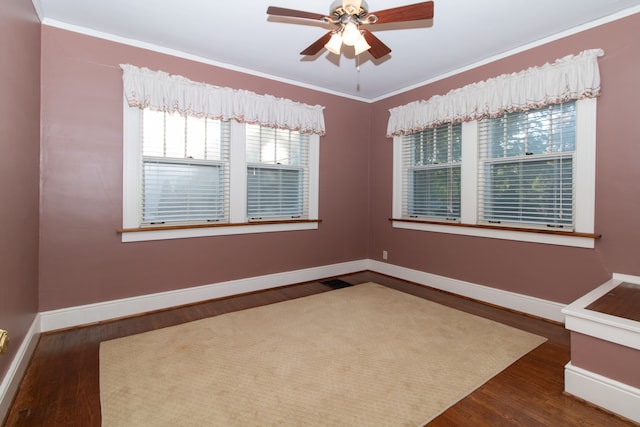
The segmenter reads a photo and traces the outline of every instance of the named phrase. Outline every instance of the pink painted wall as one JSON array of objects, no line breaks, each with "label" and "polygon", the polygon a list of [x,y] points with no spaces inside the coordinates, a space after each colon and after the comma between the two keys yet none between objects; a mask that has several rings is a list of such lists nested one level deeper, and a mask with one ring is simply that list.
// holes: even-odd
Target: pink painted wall
[{"label": "pink painted wall", "polygon": [[[42,30],[42,192],[40,226],[40,311],[44,311],[237,279],[362,259],[366,257],[368,223],[362,219],[368,204],[367,167],[368,132],[361,132],[370,126],[370,105],[356,101],[87,36],[45,26]],[[116,231],[122,225],[122,116],[123,100],[121,63],[128,63],[183,76],[212,84],[274,95],[313,105],[324,104],[327,133],[320,141],[320,223],[319,230],[130,243],[122,243]],[[360,127],[350,126],[355,121]]]},{"label": "pink painted wall", "polygon": [[[370,151],[370,169],[377,172],[370,175],[370,240],[368,258],[382,261],[382,251],[387,249],[390,263],[418,270],[567,304],[605,282],[614,272],[640,276],[640,199],[637,188],[640,177],[640,142],[637,129],[640,93],[640,13],[632,16],[532,49],[378,102],[373,106]],[[595,230],[603,236],[596,244],[595,249],[583,249],[394,229],[388,220],[392,211],[392,140],[384,137],[390,108],[435,95],[478,81],[554,61],[558,58],[592,48],[602,48],[606,55],[599,60],[602,83],[602,94],[598,99],[597,122],[596,209]]]},{"label": "pink painted wall", "polygon": [[0,272],[0,329],[9,330],[10,342],[7,352],[0,357],[0,382],[5,375],[37,313],[38,245],[39,150],[40,130],[40,24],[31,2],[20,0],[4,0],[0,9],[0,152]]}]

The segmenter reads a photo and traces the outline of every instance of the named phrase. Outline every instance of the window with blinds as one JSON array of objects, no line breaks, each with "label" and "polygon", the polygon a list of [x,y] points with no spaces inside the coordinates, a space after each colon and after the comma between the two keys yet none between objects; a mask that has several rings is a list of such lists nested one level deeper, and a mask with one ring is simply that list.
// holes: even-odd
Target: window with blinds
[{"label": "window with blinds", "polygon": [[403,191],[403,201],[402,206],[403,216],[411,218],[431,218],[439,220],[459,221],[461,204],[460,200],[461,180],[461,124],[449,124],[438,127],[427,129],[420,132],[402,137]]},{"label": "window with blinds", "polygon": [[567,230],[571,231],[574,227],[575,195],[575,185],[576,111],[575,100],[524,112],[506,113],[501,117],[482,120],[479,125],[478,206],[479,221],[483,223]]},{"label": "window with blinds", "polygon": [[268,128],[257,125],[247,124],[246,129],[247,193],[247,216],[250,221],[272,220],[277,219],[308,219],[309,157],[309,136],[288,130]]},{"label": "window with blinds", "polygon": [[144,109],[142,113],[142,168],[141,205],[142,225],[220,222],[228,222],[229,154],[229,122],[171,114]]}]

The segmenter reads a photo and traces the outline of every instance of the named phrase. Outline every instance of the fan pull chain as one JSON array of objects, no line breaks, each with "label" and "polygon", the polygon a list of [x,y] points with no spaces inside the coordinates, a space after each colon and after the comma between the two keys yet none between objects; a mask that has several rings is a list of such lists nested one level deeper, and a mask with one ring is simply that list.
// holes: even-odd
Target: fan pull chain
[{"label": "fan pull chain", "polygon": [[356,55],[356,73],[357,71],[356,80],[356,85],[358,92],[360,89],[360,66],[359,55]]}]

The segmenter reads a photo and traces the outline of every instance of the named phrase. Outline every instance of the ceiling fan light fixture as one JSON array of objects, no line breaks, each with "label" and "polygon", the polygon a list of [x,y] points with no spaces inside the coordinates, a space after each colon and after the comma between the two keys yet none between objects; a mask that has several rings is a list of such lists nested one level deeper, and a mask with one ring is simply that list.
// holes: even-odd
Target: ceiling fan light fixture
[{"label": "ceiling fan light fixture", "polygon": [[367,2],[363,0],[334,0],[332,4],[328,15],[271,6],[266,9],[268,15],[315,20],[334,26],[333,31],[327,32],[305,49],[300,52],[301,55],[316,55],[324,48],[339,55],[341,50],[340,40],[344,45],[353,46],[357,54],[368,50],[374,59],[379,59],[391,53],[391,49],[366,28],[359,28],[379,23],[385,24],[432,19],[434,14],[434,1],[430,0],[404,6],[400,6],[369,13]]},{"label": "ceiling fan light fixture", "polygon": [[356,24],[352,22],[350,22],[345,25],[342,36],[342,40],[344,44],[350,46],[354,46],[362,36]]},{"label": "ceiling fan light fixture", "polygon": [[360,37],[354,45],[355,53],[357,55],[366,51],[370,49],[371,47],[367,42],[364,36],[362,34]]},{"label": "ceiling fan light fixture", "polygon": [[337,55],[340,55],[342,43],[343,43],[342,37],[339,32],[334,32],[331,37],[329,41],[324,45],[326,49],[333,53]]}]

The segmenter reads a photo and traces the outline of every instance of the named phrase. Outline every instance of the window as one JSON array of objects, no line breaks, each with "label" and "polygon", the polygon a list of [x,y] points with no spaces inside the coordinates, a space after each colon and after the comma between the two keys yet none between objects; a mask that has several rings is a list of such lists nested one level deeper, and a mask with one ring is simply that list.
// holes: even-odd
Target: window
[{"label": "window", "polygon": [[482,120],[479,124],[479,178],[478,183],[479,221],[483,223],[529,227],[553,228],[573,231],[574,205],[574,160],[576,140],[575,100],[525,112],[507,113],[500,117]]},{"label": "window", "polygon": [[[569,236],[564,233],[531,233],[526,230],[565,231],[588,235],[594,233],[596,98],[589,98],[549,106],[525,112],[507,113],[499,117],[462,123],[458,145],[456,126],[446,125],[411,135],[394,137],[393,227],[437,232],[582,247],[593,247],[593,238],[588,236]],[[459,212],[456,204],[459,197]]]},{"label": "window", "polygon": [[247,125],[247,134],[246,138],[247,154],[247,216],[250,221],[255,221],[277,219],[293,219],[306,218],[308,214],[307,190],[308,186],[308,158],[309,136],[287,130],[267,128],[256,125]]},{"label": "window", "polygon": [[123,242],[250,233],[313,229],[317,228],[319,135],[263,127],[256,125],[194,117],[129,107],[125,104]]},{"label": "window", "polygon": [[460,215],[461,126],[449,124],[408,135],[402,137],[403,175],[403,210],[409,218],[429,218],[452,221],[459,221]]},{"label": "window", "polygon": [[183,116],[145,109],[142,113],[142,164],[141,225],[177,224],[211,222],[228,222],[229,136],[229,123],[216,120]]}]

